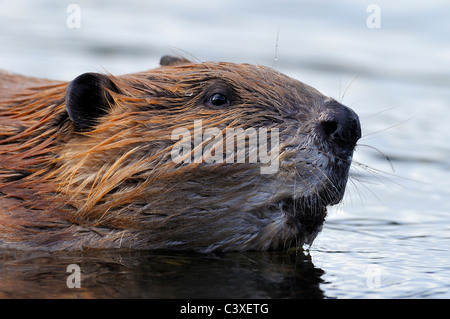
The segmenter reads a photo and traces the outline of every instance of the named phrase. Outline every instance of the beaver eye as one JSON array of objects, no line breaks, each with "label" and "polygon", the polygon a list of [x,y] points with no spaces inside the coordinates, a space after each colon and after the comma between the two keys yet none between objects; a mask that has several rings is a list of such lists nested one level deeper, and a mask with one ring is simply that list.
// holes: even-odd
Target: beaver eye
[{"label": "beaver eye", "polygon": [[209,98],[208,102],[212,105],[218,107],[223,106],[230,103],[229,99],[224,95],[220,93],[213,93]]}]

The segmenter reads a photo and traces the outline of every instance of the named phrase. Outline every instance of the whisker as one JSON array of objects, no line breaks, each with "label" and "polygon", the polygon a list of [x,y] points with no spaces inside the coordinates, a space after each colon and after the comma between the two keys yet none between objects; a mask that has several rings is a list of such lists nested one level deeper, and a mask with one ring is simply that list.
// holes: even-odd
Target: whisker
[{"label": "whisker", "polygon": [[[322,181],[323,186],[325,186],[324,191],[329,193],[328,194],[331,196],[336,196],[335,192],[331,189],[330,189],[328,185],[327,185],[315,174],[311,168],[307,167],[309,171],[318,181]],[[333,182],[321,168],[315,165],[313,165],[316,170],[321,173],[330,184],[337,192],[338,190],[334,183]],[[315,194],[318,195],[321,200],[324,201],[325,199],[321,197],[321,194]],[[297,167],[295,165],[296,170],[298,171]]]},{"label": "whisker", "polygon": [[385,109],[378,112],[376,112],[367,116],[364,117],[364,119],[366,119],[376,116],[385,112],[390,111],[400,106],[398,105],[394,106],[393,106]]},{"label": "whisker", "polygon": [[341,104],[347,92],[350,87],[356,79],[358,79],[360,75],[364,72],[365,72],[366,68],[364,69],[357,74],[351,81],[348,85],[346,89],[345,89],[341,98],[340,99]]},{"label": "whisker", "polygon": [[368,191],[370,192],[372,196],[374,196],[379,203],[383,205],[384,205],[383,201],[377,196],[375,192],[366,185],[369,182],[365,181],[364,181],[354,177],[352,177],[348,179],[355,187],[358,193],[362,204],[364,203],[363,200],[361,191],[358,188],[355,182],[355,181],[357,182]]},{"label": "whisker", "polygon": [[360,146],[367,147],[376,151],[385,159],[387,160],[391,167],[393,173],[395,170],[392,162],[388,155],[387,155],[377,148],[373,146],[365,144],[358,144],[358,146]]},{"label": "whisker", "polygon": [[205,63],[193,54],[183,49],[178,47],[172,46],[173,49],[178,50],[186,54],[195,60],[200,63]]},{"label": "whisker", "polygon": [[[361,163],[357,161],[353,160],[352,164],[353,163],[357,165],[357,166],[363,169],[367,172],[374,174],[384,175],[386,175],[405,180],[419,183],[423,183],[421,181],[405,177],[397,174],[389,173],[385,171],[372,167],[366,164]],[[392,180],[390,180],[391,182],[403,187],[404,186],[398,183],[397,183]]]},{"label": "whisker", "polygon": [[417,116],[413,116],[405,120],[388,127],[380,130],[378,131],[373,132],[365,134],[362,137],[363,140],[369,136],[380,133],[398,126],[403,124],[411,120]]},{"label": "whisker", "polygon": [[275,52],[275,54],[272,67],[275,71],[276,69],[276,64],[278,60],[278,56],[279,42],[280,27],[278,27],[276,39]]},{"label": "whisker", "polygon": [[[361,183],[361,181],[356,178],[349,178],[348,181],[349,182],[355,187],[351,188],[354,189],[358,196],[361,204],[364,205],[363,196],[362,192],[361,191],[358,187],[356,183],[357,182]],[[363,185],[364,187],[366,186],[364,185]]]}]

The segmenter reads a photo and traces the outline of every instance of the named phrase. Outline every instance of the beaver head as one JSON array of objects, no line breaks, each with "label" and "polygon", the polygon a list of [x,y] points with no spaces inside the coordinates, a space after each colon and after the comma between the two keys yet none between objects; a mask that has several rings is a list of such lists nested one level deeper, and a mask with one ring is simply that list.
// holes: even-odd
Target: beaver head
[{"label": "beaver head", "polygon": [[[53,226],[40,227],[53,234],[38,244],[65,248],[86,247],[128,247],[154,249],[192,249],[201,251],[224,250],[261,250],[290,247],[312,242],[321,228],[326,215],[326,206],[338,203],[343,197],[354,147],[361,134],[358,117],[353,111],[309,86],[267,67],[232,63],[193,63],[181,58],[162,57],[160,69],[120,76],[89,73],[81,75],[68,84],[59,84],[50,89],[58,91],[53,97],[40,91],[43,99],[53,99],[52,103],[46,103],[48,112],[37,120],[44,127],[36,141],[47,140],[46,150],[40,149],[39,175],[36,171],[11,182],[27,179],[47,186],[39,191],[40,200],[58,204],[58,214],[50,205],[33,208],[46,211]],[[44,223],[44,214],[39,217],[39,225]],[[0,192],[6,193],[5,182]]]}]

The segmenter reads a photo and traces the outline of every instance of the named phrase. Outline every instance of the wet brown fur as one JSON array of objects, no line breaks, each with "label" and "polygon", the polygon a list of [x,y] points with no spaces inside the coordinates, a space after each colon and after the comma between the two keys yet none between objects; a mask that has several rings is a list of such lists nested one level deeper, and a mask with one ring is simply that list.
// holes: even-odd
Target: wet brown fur
[{"label": "wet brown fur", "polygon": [[[107,75],[120,89],[120,93],[110,92],[114,102],[92,131],[76,132],[64,108],[67,83],[0,73],[0,242],[3,246],[19,248],[70,249],[115,247],[196,249],[206,251],[217,249],[268,249],[293,245],[291,241],[300,241],[294,230],[281,226],[278,220],[267,222],[262,208],[282,199],[290,192],[283,185],[305,182],[308,177],[300,172],[301,168],[292,166],[292,155],[287,149],[279,155],[284,164],[275,176],[264,176],[259,173],[259,165],[192,163],[188,165],[175,164],[169,156],[174,143],[170,133],[177,127],[193,128],[194,120],[202,119],[204,127],[281,127],[280,132],[282,147],[299,144],[301,134],[297,121],[303,121],[302,132],[312,131],[313,119],[320,118],[321,106],[327,99],[314,89],[268,68],[244,64],[218,63],[189,63],[185,61],[177,65],[166,66],[146,72],[120,76]],[[237,104],[227,109],[213,109],[203,106],[204,92],[224,83],[240,97]],[[238,229],[242,226],[243,231],[229,238],[231,229]],[[266,195],[261,191],[266,187],[272,190]],[[250,224],[255,230],[249,234]],[[293,141],[294,132],[300,132]],[[241,213],[247,209],[251,214]]]}]

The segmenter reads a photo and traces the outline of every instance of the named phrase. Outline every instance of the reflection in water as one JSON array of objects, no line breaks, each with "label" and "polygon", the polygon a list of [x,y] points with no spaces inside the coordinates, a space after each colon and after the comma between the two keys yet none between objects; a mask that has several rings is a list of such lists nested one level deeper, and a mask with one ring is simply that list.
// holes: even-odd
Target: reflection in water
[{"label": "reflection in water", "polygon": [[[259,252],[206,254],[116,250],[62,253],[36,252],[20,252],[7,250],[0,253],[0,297],[5,298],[324,298],[323,293],[319,286],[323,271],[313,265],[309,255],[301,251],[285,252]],[[77,264],[81,271],[81,288],[67,288],[67,278],[72,274],[66,270],[69,264]]]}]

